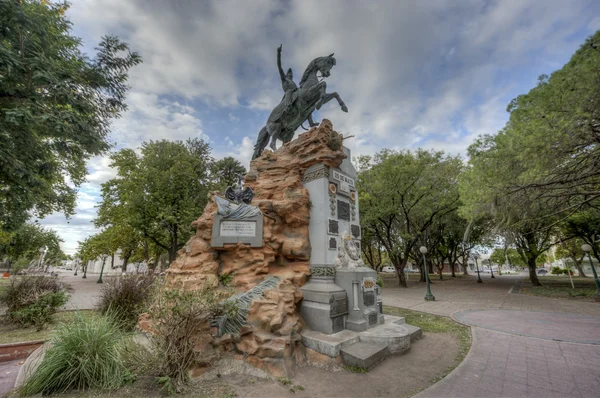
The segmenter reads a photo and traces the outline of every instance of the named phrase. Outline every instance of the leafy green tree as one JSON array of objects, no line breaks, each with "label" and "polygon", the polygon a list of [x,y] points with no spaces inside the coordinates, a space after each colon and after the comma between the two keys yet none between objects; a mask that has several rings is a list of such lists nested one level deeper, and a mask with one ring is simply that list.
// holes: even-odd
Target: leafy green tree
[{"label": "leafy green tree", "polygon": [[563,259],[567,264],[572,263],[577,269],[580,277],[586,277],[585,273],[583,269],[583,261],[586,254],[581,248],[585,241],[579,238],[572,238],[565,241],[562,241],[556,246],[555,255],[557,259]]},{"label": "leafy green tree", "polygon": [[424,242],[424,235],[427,229],[431,227],[437,219],[455,211],[458,206],[457,178],[463,166],[460,158],[445,155],[441,152],[418,150],[414,152],[383,150],[372,158],[367,156],[359,158],[358,187],[362,227],[371,231],[388,254],[391,263],[396,269],[400,284],[406,287],[406,277],[403,271],[408,261],[410,253],[420,242]]},{"label": "leafy green tree", "polygon": [[506,133],[511,145],[517,149],[519,154],[510,158],[521,170],[507,186],[507,193],[527,191],[533,200],[549,198],[563,198],[561,210],[569,212],[600,197],[600,174],[597,166],[600,159],[600,76],[598,69],[600,62],[600,30],[586,40],[566,65],[549,76],[545,75],[540,76],[538,85],[528,93],[517,97],[508,106],[510,117]]},{"label": "leafy green tree", "polygon": [[117,169],[117,177],[102,185],[102,202],[99,208],[97,223],[101,225],[108,225],[123,223],[140,232],[141,236],[168,253],[169,262],[174,261],[177,252],[189,238],[193,232],[191,223],[201,215],[211,188],[210,172],[212,164],[209,145],[198,138],[186,142],[152,141],[142,144],[140,155],[130,149],[124,149],[112,155],[112,166]]},{"label": "leafy green tree", "polygon": [[15,231],[10,234],[10,238],[0,245],[0,257],[10,258],[10,261],[14,262],[18,261],[25,264],[40,259],[40,249],[45,248],[44,262],[49,265],[56,265],[66,257],[60,246],[63,241],[54,230],[44,228],[38,224],[28,223],[22,225]]},{"label": "leafy green tree", "polygon": [[238,176],[244,176],[246,173],[246,168],[238,161],[232,157],[226,157],[216,161],[212,165],[211,169],[217,188],[222,191],[231,186],[238,181]]},{"label": "leafy green tree", "polygon": [[26,221],[30,213],[41,217],[57,210],[71,216],[74,212],[76,189],[86,178],[86,162],[90,157],[105,152],[109,146],[107,137],[111,120],[118,117],[126,108],[124,100],[128,87],[126,83],[128,69],[142,61],[137,54],[129,52],[128,45],[111,36],[104,37],[99,45],[95,59],[87,58],[81,51],[81,41],[71,35],[71,24],[65,16],[68,3],[55,4],[30,0],[0,1],[0,227],[6,230],[15,230]]},{"label": "leafy green tree", "polygon": [[513,267],[526,268],[527,264],[523,260],[516,249],[508,247],[510,248],[495,248],[490,256],[490,261],[494,264],[501,266],[501,265],[508,264]]},{"label": "leafy green tree", "polygon": [[590,245],[592,248],[592,253],[597,260],[600,261],[600,210],[594,207],[588,207],[573,214],[566,219],[564,226],[564,231],[567,236],[572,236],[585,243]]}]

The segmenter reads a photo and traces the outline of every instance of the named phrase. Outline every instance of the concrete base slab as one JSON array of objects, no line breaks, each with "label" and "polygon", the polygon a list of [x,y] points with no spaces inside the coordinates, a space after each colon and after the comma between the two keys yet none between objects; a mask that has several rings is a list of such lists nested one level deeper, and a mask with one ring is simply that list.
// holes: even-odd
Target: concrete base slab
[{"label": "concrete base slab", "polygon": [[[360,341],[362,342],[374,344],[382,344],[387,346],[391,354],[397,354],[405,352],[410,348],[411,338],[411,332],[407,327],[403,319],[396,319],[399,317],[386,316],[384,324],[372,328],[360,333]],[[411,326],[411,328],[416,329],[420,330],[420,328],[416,328]]]},{"label": "concrete base slab", "polygon": [[375,344],[360,342],[340,350],[345,365],[350,366],[355,366],[366,369],[371,369],[384,360],[389,354],[388,346],[384,344]]},{"label": "concrete base slab", "polygon": [[356,343],[359,342],[359,334],[350,330],[346,330],[333,334],[327,334],[311,330],[305,330],[301,332],[302,340],[304,346],[325,355],[329,356],[333,358],[337,357],[341,350],[343,348]]}]

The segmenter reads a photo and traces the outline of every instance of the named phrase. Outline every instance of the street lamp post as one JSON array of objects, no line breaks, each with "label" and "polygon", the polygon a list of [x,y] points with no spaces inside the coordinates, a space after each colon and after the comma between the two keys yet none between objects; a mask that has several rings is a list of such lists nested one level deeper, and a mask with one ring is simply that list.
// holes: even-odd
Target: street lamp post
[{"label": "street lamp post", "polygon": [[426,259],[427,248],[425,246],[421,246],[419,249],[420,251],[423,255],[423,267],[426,279],[426,293],[425,298],[424,296],[425,301],[435,301],[435,297],[433,296],[431,292]]},{"label": "street lamp post", "polygon": [[479,256],[480,255],[476,254],[477,253],[473,254],[473,258],[475,262],[476,268],[476,270],[478,277],[477,283],[483,283],[483,282],[480,276],[480,271],[478,267],[478,263],[477,260]]},{"label": "street lamp post", "polygon": [[585,244],[581,247],[583,251],[587,253],[594,276],[595,282],[597,289],[597,294],[596,301],[600,301],[600,282],[594,265],[591,256],[590,252],[592,251],[592,247],[588,244]]},{"label": "street lamp post", "polygon": [[103,275],[103,271],[107,257],[109,257],[105,254],[103,254],[102,257],[102,263],[101,272],[98,280],[97,283],[103,283],[102,277]]}]

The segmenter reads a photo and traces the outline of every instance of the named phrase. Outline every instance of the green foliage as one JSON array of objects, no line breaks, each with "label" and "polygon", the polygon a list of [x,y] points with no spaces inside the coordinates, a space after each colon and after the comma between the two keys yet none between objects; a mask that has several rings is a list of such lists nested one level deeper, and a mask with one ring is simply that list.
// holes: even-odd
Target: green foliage
[{"label": "green foliage", "polygon": [[412,251],[425,242],[426,233],[436,221],[456,210],[459,204],[458,200],[457,179],[463,167],[461,159],[457,157],[446,156],[441,152],[418,150],[414,152],[384,150],[373,157],[360,157],[359,162],[358,189],[363,233],[375,240],[377,244],[383,247],[393,265],[400,270],[400,284],[406,286],[403,270]]},{"label": "green foliage", "polygon": [[219,282],[222,286],[228,287],[233,280],[235,275],[235,272],[230,272],[232,273],[222,274],[221,274],[218,276]]},{"label": "green foliage", "polygon": [[111,120],[118,117],[126,109],[125,98],[128,69],[142,61],[137,54],[129,52],[128,46],[112,36],[104,37],[98,46],[96,57],[90,60],[83,52],[81,40],[71,35],[71,24],[64,14],[69,4],[24,0],[20,1],[0,1],[0,128],[0,226],[7,230],[14,230],[24,223],[31,212],[40,217],[57,210],[71,216],[74,211],[77,187],[84,181],[87,173],[85,162],[91,157],[102,153],[110,147],[107,137]]},{"label": "green foliage", "polygon": [[25,276],[18,278],[13,278],[10,284],[4,288],[4,290],[0,296],[0,303],[7,308],[7,314],[9,321],[16,323],[24,327],[33,325],[39,330],[43,329],[51,320],[51,316],[68,301],[68,296],[64,290],[64,286],[53,277],[39,276]]},{"label": "green foliage", "polygon": [[563,273],[563,269],[557,266],[553,266],[551,270],[551,274],[558,275],[564,274]]},{"label": "green foliage", "polygon": [[211,319],[221,312],[220,302],[224,297],[215,289],[208,287],[193,292],[165,289],[157,295],[149,311],[155,333],[151,339],[155,363],[153,367],[157,373],[157,381],[161,383],[167,392],[181,392],[189,380],[188,370],[201,353],[195,350],[195,337],[199,331],[199,325],[204,325]]},{"label": "green foliage", "polygon": [[368,373],[368,369],[360,367],[361,366],[349,366],[345,365],[344,368],[346,370],[353,373]]},{"label": "green foliage", "polygon": [[490,259],[493,264],[499,265],[503,265],[507,263],[513,267],[527,267],[527,265],[519,254],[516,249],[512,248],[508,248],[505,250],[501,248],[495,248],[490,257]]},{"label": "green foliage", "polygon": [[112,390],[132,381],[133,377],[125,364],[125,360],[130,342],[111,318],[105,316],[99,317],[86,317],[79,315],[74,322],[62,324],[58,326],[54,335],[41,363],[18,391],[22,395],[26,396],[41,393],[45,395],[66,392],[70,390],[82,390],[93,389]]},{"label": "green foliage", "polygon": [[54,230],[44,228],[38,224],[33,224],[27,223],[22,225],[13,232],[9,234],[11,236],[5,240],[4,243],[0,243],[0,257],[6,256],[14,262],[18,262],[22,265],[24,264],[28,265],[32,260],[39,260],[40,256],[40,249],[45,247],[46,251],[44,257],[44,262],[48,264],[57,265],[66,257],[60,246],[63,241]]},{"label": "green foliage", "polygon": [[140,314],[146,311],[153,292],[153,286],[155,279],[152,274],[140,274],[138,275],[127,275],[109,279],[103,284],[100,297],[97,304],[97,310],[102,314],[113,316],[117,321],[118,325],[129,331],[134,330],[137,325]]},{"label": "green foliage", "polygon": [[381,288],[385,287],[384,286],[384,282],[381,276],[381,275],[378,274],[376,284]]},{"label": "green foliage", "polygon": [[123,224],[127,225],[152,242],[160,252],[165,251],[169,252],[169,263],[174,260],[177,252],[193,233],[191,224],[203,210],[207,202],[207,196],[212,184],[210,169],[212,162],[209,145],[201,140],[193,139],[186,142],[152,141],[143,143],[139,154],[131,149],[124,149],[111,155],[111,166],[117,169],[117,176],[102,185],[102,201],[98,213],[97,225],[108,225]]},{"label": "green foliage", "polygon": [[228,186],[232,186],[238,182],[238,176],[244,176],[246,173],[246,168],[238,161],[231,157],[226,157],[214,162],[211,166],[211,172],[215,180],[216,188],[221,191],[224,191]]}]

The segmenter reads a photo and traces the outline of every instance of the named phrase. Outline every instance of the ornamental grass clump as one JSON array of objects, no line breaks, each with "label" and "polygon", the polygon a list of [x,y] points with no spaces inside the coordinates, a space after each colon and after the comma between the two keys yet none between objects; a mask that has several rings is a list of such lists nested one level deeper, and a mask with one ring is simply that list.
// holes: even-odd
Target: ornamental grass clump
[{"label": "ornamental grass clump", "polygon": [[20,325],[24,327],[31,326],[35,326],[38,331],[43,329],[51,320],[52,315],[57,312],[59,308],[66,304],[69,296],[66,292],[64,285],[55,278],[44,276],[24,276],[17,278],[13,278],[0,297],[0,303],[7,308],[6,314],[9,321]]},{"label": "ornamental grass clump", "polygon": [[126,356],[132,343],[113,319],[108,316],[85,316],[78,314],[73,322],[60,324],[54,334],[41,362],[24,384],[18,391],[20,395],[27,396],[41,393],[47,395],[75,390],[97,389],[102,390],[113,390],[132,380],[132,376],[126,365]]},{"label": "ornamental grass clump", "polygon": [[96,309],[102,314],[109,314],[114,317],[123,328],[128,331],[133,331],[138,323],[139,315],[147,310],[148,303],[153,294],[155,278],[152,274],[140,274],[136,275],[129,275],[110,279],[106,281],[101,290],[101,295]]}]

